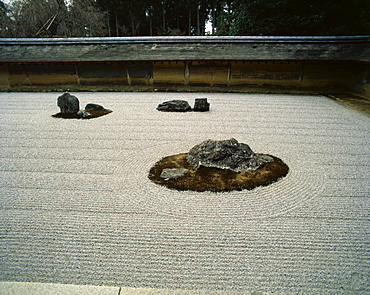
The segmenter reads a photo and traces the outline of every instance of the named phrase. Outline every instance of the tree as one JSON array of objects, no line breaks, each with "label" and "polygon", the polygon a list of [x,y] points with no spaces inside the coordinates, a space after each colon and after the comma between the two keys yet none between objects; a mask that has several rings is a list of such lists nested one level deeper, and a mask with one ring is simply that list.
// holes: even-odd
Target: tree
[{"label": "tree", "polygon": [[2,1],[0,1],[0,36],[3,37],[11,36],[11,30],[12,32],[11,24],[12,24],[9,16],[9,12],[8,5],[7,5]]},{"label": "tree", "polygon": [[[40,1],[32,0],[26,1],[13,1],[9,6],[7,10],[6,21],[6,27],[4,23],[2,25],[2,36],[15,37],[30,37],[36,34],[51,17],[55,15],[58,11],[58,3],[55,1],[51,1],[46,5]],[[51,29],[52,22],[48,27]]]},{"label": "tree", "polygon": [[219,33],[230,35],[343,35],[370,34],[370,29],[369,23],[370,17],[370,1],[366,0],[309,0],[305,1],[289,0],[236,0],[229,2],[225,2],[227,8],[221,13],[219,21]]},{"label": "tree", "polygon": [[96,0],[97,5],[101,11],[105,11],[107,21],[109,24],[109,35],[118,36],[134,36],[138,35],[149,34],[149,20],[153,13],[152,8],[153,5],[149,5],[149,1],[155,3],[159,1],[136,0],[135,2],[127,0]]},{"label": "tree", "polygon": [[94,0],[73,0],[70,5],[68,11],[66,19],[67,25],[66,24],[67,32],[66,32],[68,36],[82,36],[86,37],[99,36],[107,36],[107,32],[106,13],[101,12]]},{"label": "tree", "polygon": [[64,36],[68,37],[75,36],[79,37],[96,35],[103,36],[106,34],[105,21],[105,15],[99,11],[94,0],[73,0],[68,7],[63,0],[17,0],[11,2],[6,11],[6,15],[2,18],[0,30],[1,37],[41,37]]},{"label": "tree", "polygon": [[219,6],[219,10],[217,16],[216,23],[215,27],[217,27],[215,31],[216,35],[230,35],[231,33],[231,28],[235,19],[234,15],[233,10],[237,6],[232,2],[234,1],[223,1]]},{"label": "tree", "polygon": [[213,3],[220,2],[216,0],[209,1],[203,0],[179,0],[175,1],[171,0],[156,0],[152,1],[146,0],[138,0],[134,2],[125,0],[115,0],[111,1],[105,0],[97,0],[97,3],[102,11],[106,11],[109,18],[109,23],[111,35],[120,36],[153,35],[204,35],[205,29],[205,23],[210,17],[210,13]]},{"label": "tree", "polygon": [[129,0],[70,0],[66,6],[65,0],[13,0],[9,6],[0,1],[0,37],[62,36],[124,36],[167,35],[205,35],[205,28],[206,22],[212,21],[212,34],[219,35],[342,35],[370,34],[370,0],[307,0],[303,1],[293,0],[140,0],[133,1]]}]

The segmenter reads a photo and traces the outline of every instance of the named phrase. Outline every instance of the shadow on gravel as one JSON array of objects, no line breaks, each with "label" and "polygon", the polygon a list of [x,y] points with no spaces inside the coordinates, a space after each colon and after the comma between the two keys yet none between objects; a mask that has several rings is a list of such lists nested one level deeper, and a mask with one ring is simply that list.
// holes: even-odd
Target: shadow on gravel
[{"label": "shadow on gravel", "polygon": [[84,117],[82,117],[77,113],[68,114],[58,113],[51,116],[55,118],[74,119],[91,119],[96,118],[107,115],[108,114],[112,112],[113,111],[107,110],[90,110],[87,112],[91,115]]}]

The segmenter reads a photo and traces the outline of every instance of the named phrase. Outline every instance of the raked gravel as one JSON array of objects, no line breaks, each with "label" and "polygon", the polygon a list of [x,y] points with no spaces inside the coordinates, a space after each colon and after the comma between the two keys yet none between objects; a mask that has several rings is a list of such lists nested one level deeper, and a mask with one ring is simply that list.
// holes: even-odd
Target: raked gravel
[{"label": "raked gravel", "polygon": [[[369,216],[370,118],[322,96],[183,93],[72,93],[79,98],[81,109],[88,103],[97,103],[114,111],[110,115],[90,120],[68,120],[52,118],[59,110],[55,103],[60,93],[0,93],[0,257],[0,281],[15,281],[171,289],[276,292],[311,294],[370,294]],[[247,191],[224,193],[179,192],[155,185],[147,177],[150,167],[162,157],[188,151],[193,146],[207,139],[228,139],[233,137],[250,145],[254,152],[271,154],[280,158],[291,168],[288,176],[269,186]],[[210,112],[164,113],[156,110],[158,103],[173,99],[185,99],[192,105],[197,97],[207,97],[211,105]]]}]

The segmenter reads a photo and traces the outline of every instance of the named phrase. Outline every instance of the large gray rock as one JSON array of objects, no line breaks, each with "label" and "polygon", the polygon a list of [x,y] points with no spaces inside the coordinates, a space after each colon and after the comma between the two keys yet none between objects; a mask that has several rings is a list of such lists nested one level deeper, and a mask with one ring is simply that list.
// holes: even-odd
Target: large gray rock
[{"label": "large gray rock", "polygon": [[72,95],[68,93],[64,93],[63,95],[59,96],[57,100],[57,104],[60,109],[60,113],[65,114],[73,114],[78,112],[79,110],[79,101],[77,97]]},{"label": "large gray rock", "polygon": [[167,112],[186,112],[191,110],[191,107],[187,101],[181,100],[170,100],[172,101],[167,101],[162,103],[158,105],[157,110]]},{"label": "large gray rock", "polygon": [[248,170],[253,171],[261,167],[263,163],[272,161],[273,159],[267,156],[254,153],[248,145],[243,143],[239,143],[236,139],[232,138],[233,139],[217,141],[209,139],[193,147],[189,152],[187,158],[188,163],[194,168],[197,169],[201,166],[208,167],[213,167],[223,169],[228,169],[237,172],[244,170]]}]

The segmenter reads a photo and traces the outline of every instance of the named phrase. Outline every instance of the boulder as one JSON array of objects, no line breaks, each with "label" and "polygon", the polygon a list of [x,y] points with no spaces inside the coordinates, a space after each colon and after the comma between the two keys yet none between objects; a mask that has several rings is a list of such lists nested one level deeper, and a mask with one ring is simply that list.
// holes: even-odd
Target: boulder
[{"label": "boulder", "polygon": [[188,102],[183,100],[170,100],[172,101],[167,101],[162,103],[158,105],[157,110],[167,112],[186,112],[191,110],[191,108]]},{"label": "boulder", "polygon": [[63,95],[59,96],[57,100],[57,104],[60,109],[60,113],[63,114],[73,114],[78,112],[79,110],[79,101],[77,97],[72,95],[68,93],[64,93]]},{"label": "boulder", "polygon": [[85,108],[86,111],[109,111],[106,109],[102,106],[98,104],[92,103],[90,103],[86,105]]},{"label": "boulder", "polygon": [[194,107],[193,109],[194,111],[203,112],[209,111],[210,105],[207,101],[207,98],[196,98],[195,101]]},{"label": "boulder", "polygon": [[187,158],[188,163],[194,168],[197,169],[201,166],[206,167],[212,167],[222,169],[228,169],[236,172],[240,172],[246,170],[254,171],[261,167],[263,163],[270,162],[273,160],[270,156],[255,154],[248,145],[243,143],[239,143],[236,139],[232,138],[233,139],[217,141],[209,139],[193,147],[189,152]]}]

